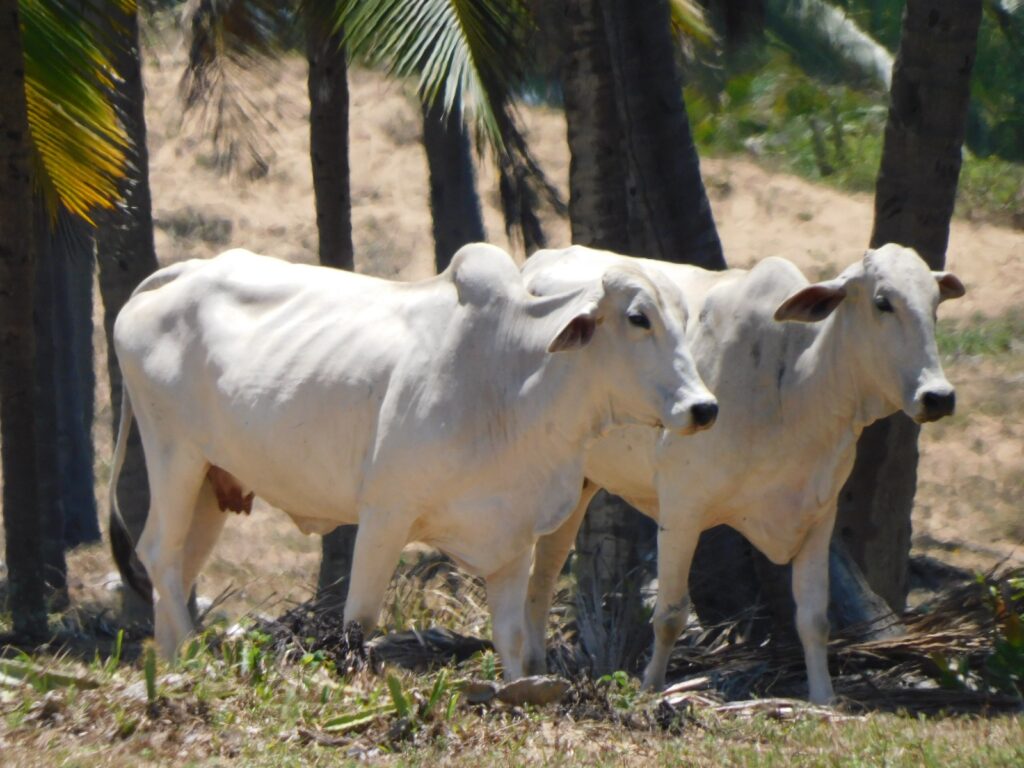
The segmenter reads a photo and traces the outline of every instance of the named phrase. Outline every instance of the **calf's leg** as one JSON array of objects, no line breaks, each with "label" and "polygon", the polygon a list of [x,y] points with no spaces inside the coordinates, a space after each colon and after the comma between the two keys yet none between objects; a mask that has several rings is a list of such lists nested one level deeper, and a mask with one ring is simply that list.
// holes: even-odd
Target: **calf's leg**
[{"label": "calf's leg", "polygon": [[138,556],[148,572],[155,590],[155,634],[158,645],[165,658],[173,659],[181,643],[194,628],[187,606],[189,590],[185,588],[185,565],[187,544],[197,500],[207,466],[202,457],[188,446],[174,445],[153,446],[145,443],[151,502],[146,524],[137,548]]},{"label": "calf's leg", "polygon": [[546,631],[555,584],[575,541],[581,523],[589,504],[600,487],[590,482],[585,482],[579,502],[568,519],[557,530],[540,538],[535,546],[532,569],[530,574],[526,605],[526,624],[527,644],[525,666],[526,674],[543,674],[546,670]]},{"label": "calf's leg", "polygon": [[808,678],[810,702],[824,704],[833,701],[834,694],[827,662],[827,644],[829,629],[827,613],[829,594],[829,544],[834,524],[835,514],[834,509],[811,530],[792,563],[792,586],[796,610],[796,621],[797,631],[803,648]]},{"label": "calf's leg", "polygon": [[486,576],[487,596],[492,618],[494,645],[502,661],[505,680],[516,680],[525,674],[524,664],[526,647],[525,605],[530,575],[532,549],[527,550],[497,571]]},{"label": "calf's leg", "polygon": [[407,541],[408,525],[397,523],[397,517],[380,510],[365,510],[360,513],[353,553],[352,572],[348,596],[344,610],[344,622],[358,621],[367,635],[376,628],[385,594],[402,550]]},{"label": "calf's leg", "polygon": [[218,500],[208,477],[201,485],[196,501],[191,523],[185,545],[182,577],[183,589],[186,595],[190,594],[200,571],[211,553],[219,537],[227,519],[228,515],[220,510]]},{"label": "calf's leg", "polygon": [[675,494],[664,494],[659,490],[660,507],[658,541],[658,592],[653,619],[654,647],[651,660],[646,668],[642,685],[645,690],[657,690],[663,688],[668,662],[674,645],[686,624],[690,605],[688,582],[690,568],[701,529],[685,511],[669,508],[663,499],[676,497]]}]

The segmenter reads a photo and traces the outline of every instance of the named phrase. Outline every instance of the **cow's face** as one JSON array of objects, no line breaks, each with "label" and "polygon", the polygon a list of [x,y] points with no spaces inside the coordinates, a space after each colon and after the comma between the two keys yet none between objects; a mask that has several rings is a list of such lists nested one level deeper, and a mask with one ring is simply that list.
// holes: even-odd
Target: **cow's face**
[{"label": "cow's face", "polygon": [[701,379],[685,340],[686,314],[684,301],[677,287],[662,275],[631,267],[610,267],[602,278],[602,293],[588,316],[574,320],[551,345],[552,352],[586,344],[593,338],[594,375],[604,379],[604,390],[608,391],[613,423],[639,423],[687,434],[711,427],[717,416],[718,404]]},{"label": "cow's face", "polygon": [[[846,322],[854,323],[853,339],[857,349],[856,362],[888,403],[920,422],[933,421],[953,413],[955,406],[955,390],[943,373],[935,338],[937,307],[940,302],[962,296],[966,289],[952,273],[932,271],[914,250],[892,243],[867,253],[862,261],[848,269],[836,280],[810,286],[787,300],[776,313],[777,319],[821,320],[843,302]],[[801,304],[805,307],[805,317],[785,316],[799,313]]]}]

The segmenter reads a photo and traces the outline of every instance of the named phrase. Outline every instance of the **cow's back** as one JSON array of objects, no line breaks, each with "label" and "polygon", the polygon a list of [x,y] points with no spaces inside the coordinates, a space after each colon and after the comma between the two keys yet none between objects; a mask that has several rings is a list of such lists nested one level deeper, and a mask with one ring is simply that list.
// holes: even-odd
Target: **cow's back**
[{"label": "cow's back", "polygon": [[456,301],[454,289],[442,281],[417,289],[351,273],[293,264],[234,250],[206,262],[171,268],[151,278],[151,288],[137,293],[124,308],[114,329],[117,352],[142,428],[196,446],[212,464],[225,468],[274,504],[315,516],[353,505],[377,435],[377,420],[396,370],[429,364],[429,349],[438,332],[429,321],[435,317],[443,327]]}]

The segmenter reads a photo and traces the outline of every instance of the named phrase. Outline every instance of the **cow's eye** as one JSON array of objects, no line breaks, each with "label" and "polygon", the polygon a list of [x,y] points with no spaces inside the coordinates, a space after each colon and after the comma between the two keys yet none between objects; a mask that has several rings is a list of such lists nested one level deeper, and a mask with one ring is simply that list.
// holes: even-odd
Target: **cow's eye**
[{"label": "cow's eye", "polygon": [[650,321],[646,314],[639,312],[633,312],[628,314],[627,318],[630,324],[636,327],[646,329],[650,329],[651,325]]},{"label": "cow's eye", "polygon": [[874,303],[877,309],[882,312],[890,313],[894,311],[892,304],[886,296],[878,296],[874,298]]}]

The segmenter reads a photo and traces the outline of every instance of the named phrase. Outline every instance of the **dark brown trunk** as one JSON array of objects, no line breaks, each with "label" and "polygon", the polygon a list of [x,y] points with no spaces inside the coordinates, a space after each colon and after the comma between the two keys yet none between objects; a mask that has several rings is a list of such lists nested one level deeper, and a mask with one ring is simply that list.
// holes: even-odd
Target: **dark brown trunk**
[{"label": "dark brown trunk", "polygon": [[[973,64],[982,9],[982,0],[908,0],[904,12],[900,45],[894,68],[890,106],[876,191],[874,228],[870,240],[871,248],[892,242],[915,248],[934,270],[943,268],[960,168]],[[866,428],[859,441],[855,467],[840,495],[837,532],[873,588],[896,612],[903,609],[907,595],[911,521],[916,481],[918,426],[901,413]]]},{"label": "dark brown trunk", "polygon": [[95,456],[92,435],[94,416],[95,376],[93,341],[93,309],[94,245],[92,227],[82,219],[60,212],[57,228],[55,319],[58,332],[54,335],[58,400],[58,443],[61,498],[64,514],[64,543],[67,548],[100,540],[93,467]]},{"label": "dark brown trunk", "polygon": [[342,33],[330,34],[330,22],[311,10],[307,23],[308,92],[310,103],[310,146],[319,243],[319,258],[322,265],[351,270],[355,267],[352,240],[348,126],[349,104],[346,53],[341,45]]},{"label": "dark brown trunk", "polygon": [[[111,390],[112,426],[115,437],[119,427],[122,392],[121,376],[112,339],[114,321],[135,288],[142,280],[158,268],[154,242],[140,46],[137,13],[123,15],[111,8],[112,35],[115,24],[124,41],[124,47],[116,53],[115,65],[121,79],[111,96],[124,124],[130,143],[127,174],[120,187],[123,200],[116,208],[99,215],[96,236],[100,291],[104,307],[104,328],[108,346],[107,365]],[[145,523],[149,505],[149,491],[143,451],[137,429],[133,428],[117,490],[121,512],[133,542],[137,542]],[[147,621],[151,616],[151,607],[129,588],[123,591],[123,613],[128,621]],[[111,519],[111,528],[118,524]]]},{"label": "dark brown trunk", "polygon": [[[571,152],[569,209],[573,243],[625,253],[631,252],[628,192],[628,164],[616,98],[609,45],[599,0],[565,0],[563,23],[564,55],[561,69],[569,145]],[[650,521],[620,499],[602,492],[592,502],[578,532],[574,568],[581,627],[580,640],[584,652],[590,658],[594,674],[602,674],[635,664],[638,652],[647,645],[647,622],[643,621],[640,593],[645,562],[655,549],[656,531]],[[632,636],[624,628],[636,628]]]},{"label": "dark brown trunk", "polygon": [[595,0],[564,0],[564,57],[561,76],[563,85],[568,141],[571,152],[569,210],[573,243],[625,253],[630,252],[626,160],[623,149],[623,139],[615,97],[609,49],[599,2]]},{"label": "dark brown trunk", "polygon": [[[319,245],[319,260],[323,266],[354,270],[354,250],[352,238],[349,149],[349,101],[346,52],[341,45],[343,34],[340,30],[332,34],[324,4],[312,3],[307,8],[308,95],[310,102],[310,145]],[[334,611],[343,610],[348,588],[353,549],[357,525],[340,526],[323,538],[317,595],[320,607]]]},{"label": "dark brown trunk", "polygon": [[24,63],[17,0],[0,0],[0,440],[3,468],[3,515],[6,545],[8,607],[12,614],[14,634],[27,639],[41,639],[47,634],[42,547],[43,520],[38,497],[35,433],[33,302],[34,286],[33,205],[29,158],[29,138],[25,98]]},{"label": "dark brown trunk", "polygon": [[709,269],[725,269],[723,253],[700,172],[699,159],[692,138],[682,95],[682,84],[671,34],[668,0],[652,0],[638,4],[623,0],[601,0],[624,150],[627,161],[631,252],[651,258],[694,264]]},{"label": "dark brown trunk", "polygon": [[64,554],[64,515],[61,496],[58,439],[58,399],[56,365],[56,339],[59,332],[56,322],[56,286],[59,252],[51,220],[38,197],[34,204],[35,244],[34,328],[35,340],[35,430],[37,462],[38,500],[43,522],[43,547],[44,577],[51,609],[67,607],[67,569]]},{"label": "dark brown trunk", "polygon": [[438,274],[446,269],[456,251],[465,244],[485,240],[485,234],[480,204],[476,188],[471,143],[457,105],[446,120],[441,105],[423,108],[423,142],[428,162],[430,181],[430,200],[435,248],[435,266]]}]

